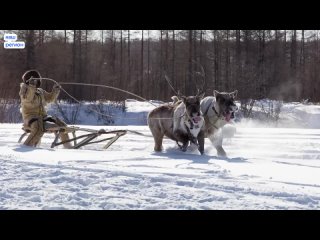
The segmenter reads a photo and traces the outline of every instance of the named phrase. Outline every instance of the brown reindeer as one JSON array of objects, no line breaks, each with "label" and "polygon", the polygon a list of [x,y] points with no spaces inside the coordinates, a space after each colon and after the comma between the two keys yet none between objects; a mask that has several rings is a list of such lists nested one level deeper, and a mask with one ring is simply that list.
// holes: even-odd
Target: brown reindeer
[{"label": "brown reindeer", "polygon": [[186,151],[190,142],[198,146],[198,149],[202,155],[204,152],[204,132],[204,119],[200,110],[200,102],[204,95],[204,93],[196,96],[182,97],[180,101],[176,96],[171,98],[175,101],[172,103],[163,105],[156,108],[148,114],[148,125],[154,138],[155,143],[154,150],[158,152],[163,150],[162,142],[164,136],[176,141],[182,151]]}]

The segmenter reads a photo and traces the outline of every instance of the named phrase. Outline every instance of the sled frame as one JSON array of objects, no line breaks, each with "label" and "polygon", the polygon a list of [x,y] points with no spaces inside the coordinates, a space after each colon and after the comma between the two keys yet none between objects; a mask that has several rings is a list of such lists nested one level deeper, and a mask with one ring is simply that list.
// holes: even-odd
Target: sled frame
[{"label": "sled frame", "polygon": [[[106,141],[108,141],[103,147],[103,149],[107,149],[116,141],[122,136],[128,132],[125,130],[121,130],[107,131],[103,129],[97,130],[85,128],[76,127],[72,126],[64,126],[62,127],[58,126],[54,126],[50,123],[45,123],[45,133],[55,133],[55,138],[50,147],[53,148],[68,142],[73,142],[73,145],[71,149],[78,149],[82,147],[87,145],[94,144]],[[61,133],[72,133],[73,137],[66,141],[58,141]],[[25,131],[18,140],[20,144],[24,137],[28,135],[30,131],[24,129]],[[88,132],[87,134],[83,134],[76,137],[76,131],[81,131]],[[101,136],[111,135],[112,134],[113,136],[97,140],[98,137]],[[80,143],[76,140],[81,140]]]}]

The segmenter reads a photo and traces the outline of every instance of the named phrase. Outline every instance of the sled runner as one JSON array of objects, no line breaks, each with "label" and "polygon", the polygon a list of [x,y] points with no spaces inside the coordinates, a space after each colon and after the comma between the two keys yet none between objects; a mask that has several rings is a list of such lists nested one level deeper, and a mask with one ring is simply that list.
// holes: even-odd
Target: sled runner
[{"label": "sled runner", "polygon": [[[87,145],[92,144],[108,141],[103,148],[106,149],[110,147],[114,142],[127,133],[127,131],[123,130],[107,131],[103,129],[98,130],[83,128],[72,126],[58,126],[53,123],[49,120],[44,120],[44,127],[45,133],[55,133],[55,138],[51,145],[51,148],[61,145],[68,142],[73,142],[72,149],[78,149],[82,147]],[[58,141],[60,133],[72,133],[73,136],[74,137],[66,141]],[[18,142],[21,143],[24,137],[30,133],[30,129],[25,127],[21,128],[25,131],[21,136]],[[77,131],[89,132],[85,134],[79,136],[75,136]],[[100,136],[105,136],[109,134],[114,136],[104,138],[99,140],[97,138]],[[80,143],[77,141],[81,139]]]}]

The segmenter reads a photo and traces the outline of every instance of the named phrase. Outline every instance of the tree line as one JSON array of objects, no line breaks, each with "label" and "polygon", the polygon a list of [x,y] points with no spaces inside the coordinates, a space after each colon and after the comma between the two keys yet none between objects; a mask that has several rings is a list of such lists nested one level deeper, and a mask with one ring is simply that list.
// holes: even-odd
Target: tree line
[{"label": "tree line", "polygon": [[[0,33],[17,33],[19,41],[26,41],[26,48],[21,50],[11,50],[0,48],[0,99],[18,99],[19,86],[23,72],[28,69],[38,69],[43,77],[53,78],[59,82],[71,82],[101,84],[120,88],[137,94],[147,99],[170,101],[170,97],[175,94],[165,79],[166,75],[170,79],[172,86],[182,94],[187,95],[195,95],[198,88],[203,88],[207,95],[212,95],[213,90],[224,91],[239,90],[239,99],[259,99],[268,98],[287,101],[300,101],[307,98],[315,102],[320,102],[320,80],[319,31],[293,30],[145,30],[138,31],[122,30],[3,30]],[[114,90],[102,88],[66,85],[62,87],[79,100],[123,100],[132,96]],[[50,90],[52,83],[44,80],[43,85],[45,89]],[[60,99],[71,100],[68,96],[62,93]]]}]

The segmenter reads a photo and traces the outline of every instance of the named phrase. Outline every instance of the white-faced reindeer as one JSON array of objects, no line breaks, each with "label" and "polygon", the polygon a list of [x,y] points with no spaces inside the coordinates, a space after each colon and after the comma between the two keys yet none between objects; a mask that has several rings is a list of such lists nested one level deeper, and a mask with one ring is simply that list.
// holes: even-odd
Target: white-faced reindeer
[{"label": "white-faced reindeer", "polygon": [[171,104],[167,104],[160,106],[153,110],[148,115],[148,124],[155,141],[154,151],[163,151],[162,143],[164,135],[165,136],[177,142],[182,151],[186,151],[190,142],[198,146],[198,150],[202,155],[204,152],[204,130],[204,119],[200,110],[200,102],[204,95],[204,93],[193,96],[189,96],[187,97],[183,96],[179,98],[175,96],[171,98],[175,101]]},{"label": "white-faced reindeer", "polygon": [[226,153],[222,146],[223,140],[223,136],[221,131],[220,131],[223,126],[229,123],[235,116],[234,114],[238,109],[234,101],[237,94],[237,90],[229,93],[227,92],[220,92],[214,91],[214,96],[209,96],[204,98],[201,102],[201,110],[203,114],[205,121],[205,132],[204,137],[208,138],[217,150],[217,155],[220,156],[225,157]]},{"label": "white-faced reindeer", "polygon": [[[222,146],[223,138],[222,131],[220,131],[224,125],[228,124],[235,116],[234,114],[238,109],[235,103],[235,99],[237,95],[238,91],[236,90],[232,92],[220,92],[213,90],[213,96],[208,96],[201,100],[200,107],[201,105],[201,111],[205,120],[205,127],[204,134],[200,135],[199,140],[198,138],[199,143],[204,144],[204,138],[208,138],[217,150],[217,155],[225,157],[226,153]],[[197,73],[203,78],[202,86],[202,90],[205,84],[205,73],[203,68],[200,63],[201,73]],[[202,148],[205,146],[199,146]]]}]

